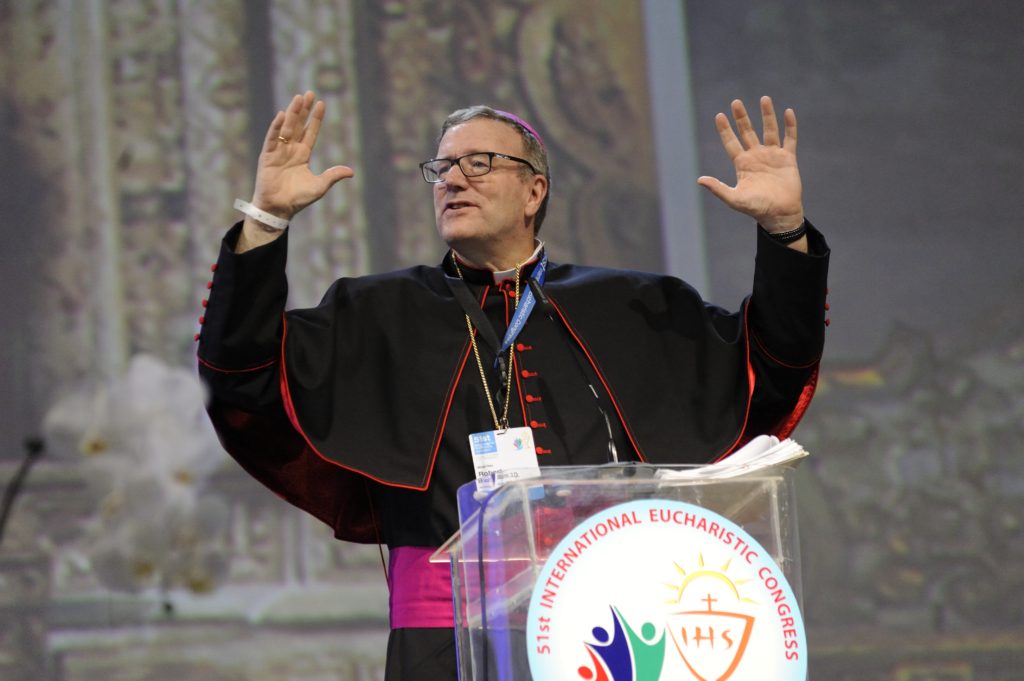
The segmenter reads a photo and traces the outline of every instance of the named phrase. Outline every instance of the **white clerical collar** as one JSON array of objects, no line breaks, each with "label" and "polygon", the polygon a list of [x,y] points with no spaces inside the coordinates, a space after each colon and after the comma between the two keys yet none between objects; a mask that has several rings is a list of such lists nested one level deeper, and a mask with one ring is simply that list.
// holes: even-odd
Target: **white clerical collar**
[{"label": "white clerical collar", "polygon": [[[499,284],[503,281],[508,280],[514,280],[516,271],[516,267],[508,270],[498,271],[492,273],[495,284]],[[540,253],[544,247],[544,243],[540,239],[535,239],[536,247],[531,256],[521,263],[520,267],[527,265],[539,259]]]}]

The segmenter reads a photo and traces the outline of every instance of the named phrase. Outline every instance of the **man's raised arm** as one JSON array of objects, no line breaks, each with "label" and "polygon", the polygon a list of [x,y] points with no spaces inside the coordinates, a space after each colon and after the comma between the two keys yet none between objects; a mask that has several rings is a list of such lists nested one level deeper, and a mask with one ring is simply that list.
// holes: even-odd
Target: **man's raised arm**
[{"label": "man's raised arm", "polygon": [[337,181],[354,176],[353,170],[346,166],[332,166],[318,175],[310,171],[309,162],[325,113],[324,101],[316,101],[312,90],[302,95],[295,95],[286,109],[276,114],[268,129],[258,161],[254,194],[251,202],[239,208],[246,214],[242,231],[236,243],[235,252],[242,253],[275,240],[283,233],[283,227],[300,211],[321,198]]}]

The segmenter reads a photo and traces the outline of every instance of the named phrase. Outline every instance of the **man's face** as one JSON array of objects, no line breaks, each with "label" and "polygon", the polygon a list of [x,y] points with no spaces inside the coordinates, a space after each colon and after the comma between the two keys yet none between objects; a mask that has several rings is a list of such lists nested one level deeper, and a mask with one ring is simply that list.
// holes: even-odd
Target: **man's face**
[{"label": "man's face", "polygon": [[[534,236],[530,218],[537,212],[545,187],[537,188],[537,182],[524,179],[522,164],[495,156],[490,173],[485,175],[466,178],[457,164],[448,171],[443,181],[434,185],[434,206],[437,227],[442,240],[461,254],[488,252],[518,253],[524,249],[533,250]],[[523,143],[518,133],[510,126],[496,120],[477,118],[450,128],[440,141],[436,157],[454,159],[469,153],[494,151],[520,157],[524,155]]]}]

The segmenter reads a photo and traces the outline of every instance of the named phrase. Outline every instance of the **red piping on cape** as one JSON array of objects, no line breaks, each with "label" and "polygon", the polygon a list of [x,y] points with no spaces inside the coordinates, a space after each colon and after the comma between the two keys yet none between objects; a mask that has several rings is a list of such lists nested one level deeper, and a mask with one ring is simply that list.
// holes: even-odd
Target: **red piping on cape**
[{"label": "red piping on cape", "polygon": [[625,432],[642,463],[647,461],[633,434],[614,395],[597,364],[553,298],[548,295],[553,308],[558,314],[564,325],[583,352],[585,356],[601,382],[617,414]]},{"label": "red piping on cape", "polygon": [[[438,422],[433,438],[433,449],[428,467],[426,479],[422,487],[412,487],[379,481],[390,486],[403,487],[422,491],[429,487],[444,431],[455,393],[460,381],[472,348],[472,343],[468,340],[464,346],[462,358],[459,364],[459,368],[453,376],[446,393],[446,397],[444,411]],[[484,290],[479,303],[482,309],[490,288],[489,284]]]},{"label": "red piping on cape", "polygon": [[774,362],[784,367],[796,369],[804,369],[812,367],[820,361],[820,356],[817,358],[803,364],[795,364],[783,361],[770,352],[761,340],[760,337],[755,334],[750,334],[753,338],[758,347],[762,353]]},{"label": "red piping on cape", "polygon": [[819,374],[819,368],[816,367],[807,382],[794,409],[787,418],[776,427],[775,435],[781,439],[789,436],[799,423],[807,409],[815,392]]},{"label": "red piping on cape", "polygon": [[748,377],[748,386],[747,403],[741,428],[737,437],[724,453],[713,459],[714,463],[720,461],[727,457],[743,442],[748,423],[751,405],[756,383],[756,376],[750,358],[750,336],[748,323],[749,297],[743,304],[743,331],[746,369]]},{"label": "red piping on cape", "polygon": [[243,373],[260,370],[268,367],[274,364],[277,360],[276,358],[272,358],[259,365],[248,368],[238,369],[226,369],[215,366],[197,355],[197,361],[204,366],[212,370],[222,373],[232,374],[233,373]]},{"label": "red piping on cape", "polygon": [[[360,470],[339,463],[323,455],[311,442],[299,423],[290,394],[284,360],[284,350],[287,333],[287,320],[283,318],[281,349],[280,384],[285,410],[292,424],[313,452],[325,461],[388,486],[422,491],[429,487],[445,425],[470,352],[469,342],[465,347],[456,373],[450,385],[443,414],[435,434],[433,449],[424,486],[405,485],[379,479]],[[646,458],[638,444],[612,390],[589,352],[555,301],[551,299],[552,305],[591,365],[602,384],[622,424],[625,432],[641,461],[646,462]],[[817,384],[818,372],[816,368],[802,392],[797,404],[786,420],[778,425],[773,434],[779,437],[786,437],[800,421],[812,398]],[[743,441],[749,417],[751,404],[756,382],[756,378],[750,358],[749,332],[744,332],[745,359],[748,378],[747,404],[741,429],[733,443],[713,461],[720,461],[733,452]],[[744,305],[744,329],[747,329],[748,301]],[[490,286],[484,290],[481,302],[482,307]]]},{"label": "red piping on cape", "polygon": [[[793,431],[801,420],[809,405],[815,392],[820,368],[815,367],[813,373],[808,379],[795,406],[788,416],[777,424],[770,434],[782,439],[788,437]],[[806,368],[817,364],[819,359],[803,365],[796,365],[781,361],[769,352],[757,336],[746,332],[747,367],[750,378],[750,392],[748,399],[747,415],[749,416],[750,402],[753,394],[755,377],[750,359],[750,350],[749,337],[753,335],[755,341],[762,352],[772,361],[789,368],[800,369]],[[742,443],[746,428],[747,417],[745,417],[743,431],[740,438],[721,456],[715,461],[720,461],[732,453],[737,446]],[[747,322],[747,315],[749,308],[749,300],[744,307],[744,328],[749,329]]]},{"label": "red piping on cape", "polygon": [[312,452],[328,463],[350,471],[384,485],[420,491],[426,490],[429,486],[440,445],[441,438],[455,393],[455,389],[459,383],[470,352],[468,341],[464,349],[457,372],[454,376],[447,395],[445,409],[435,433],[434,444],[425,482],[422,486],[407,485],[380,479],[356,468],[344,465],[322,454],[312,443],[300,424],[295,411],[288,384],[284,353],[285,343],[287,336],[287,320],[282,314],[282,333],[279,375],[280,387],[285,411],[290,421]]}]

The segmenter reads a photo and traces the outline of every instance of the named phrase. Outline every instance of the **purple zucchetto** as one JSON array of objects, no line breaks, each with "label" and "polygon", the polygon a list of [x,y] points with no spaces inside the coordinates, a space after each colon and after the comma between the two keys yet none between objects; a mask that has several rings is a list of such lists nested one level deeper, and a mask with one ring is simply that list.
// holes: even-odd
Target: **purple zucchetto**
[{"label": "purple zucchetto", "polygon": [[546,146],[542,138],[532,126],[522,118],[510,112],[499,110],[494,110],[496,113],[513,121],[521,126],[531,134],[538,142],[542,149],[546,150]]}]

